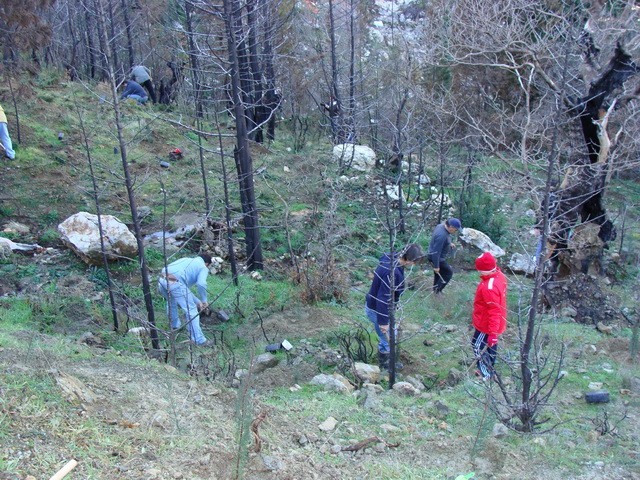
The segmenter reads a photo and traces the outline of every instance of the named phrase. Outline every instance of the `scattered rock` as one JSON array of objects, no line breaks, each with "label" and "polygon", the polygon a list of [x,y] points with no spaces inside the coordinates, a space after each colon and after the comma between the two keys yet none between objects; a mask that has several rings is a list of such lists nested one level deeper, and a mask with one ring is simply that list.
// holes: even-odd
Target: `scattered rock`
[{"label": "scattered rock", "polygon": [[325,421],[321,423],[318,427],[321,431],[328,432],[333,431],[336,427],[338,423],[338,422],[334,417],[330,416]]},{"label": "scattered rock", "polygon": [[450,411],[449,407],[440,400],[436,400],[434,404],[434,406],[437,411],[439,416],[442,418],[446,417],[450,412]]},{"label": "scattered rock", "polygon": [[362,381],[368,383],[375,384],[379,383],[381,374],[380,369],[378,366],[368,364],[360,362],[356,362],[354,365],[355,375],[358,378]]},{"label": "scattered rock", "polygon": [[451,324],[443,326],[446,333],[451,333],[456,332],[458,328],[456,325]]},{"label": "scattered rock", "polygon": [[272,368],[278,365],[279,359],[274,355],[270,353],[265,353],[256,357],[253,362],[251,368],[251,372],[257,374],[262,372],[268,369],[268,368]]},{"label": "scattered rock", "polygon": [[78,338],[78,343],[87,344],[85,345],[100,347],[105,347],[104,342],[101,338],[96,336],[91,332],[85,332]]},{"label": "scattered rock", "polygon": [[322,386],[324,390],[329,391],[334,391],[349,394],[355,389],[349,382],[346,378],[338,374],[329,375],[325,374],[319,374],[314,377],[309,383],[313,385],[317,385]]},{"label": "scattered rock", "polygon": [[336,444],[331,446],[330,451],[332,454],[336,454],[341,452],[342,451],[342,447],[340,445]]},{"label": "scattered rock", "polygon": [[162,430],[169,430],[172,424],[172,420],[170,416],[165,411],[159,410],[153,415],[150,423],[152,427],[158,428]]},{"label": "scattered rock", "polygon": [[380,427],[383,431],[387,433],[392,432],[396,432],[401,430],[399,427],[389,424],[384,423],[386,424],[381,424]]},{"label": "scattered rock", "polygon": [[576,317],[578,312],[577,311],[573,306],[567,306],[562,309],[561,314],[562,317],[572,318]]},{"label": "scattered rock", "polygon": [[463,375],[461,371],[455,368],[451,368],[449,371],[446,381],[446,384],[450,386],[454,386],[460,383],[462,380]]},{"label": "scattered rock", "polygon": [[411,383],[407,382],[398,382],[393,385],[393,390],[397,392],[402,395],[409,396],[416,396],[420,393]]},{"label": "scattered rock", "polygon": [[534,275],[536,266],[536,261],[535,256],[529,255],[528,254],[514,253],[511,257],[507,265],[510,270],[514,273],[519,273],[527,275]]},{"label": "scattered rock", "polygon": [[268,455],[262,455],[261,457],[263,462],[265,466],[268,470],[273,471],[282,470],[284,466],[283,461],[274,456]]},{"label": "scattered rock", "polygon": [[67,399],[71,401],[79,401],[82,403],[90,404],[95,402],[98,398],[96,394],[81,381],[75,377],[62,372],[58,372],[55,378],[58,385]]},{"label": "scattered rock", "polygon": [[602,322],[598,322],[596,326],[597,330],[601,332],[602,333],[610,335],[613,333],[613,327],[610,325],[606,325]]},{"label": "scattered rock", "polygon": [[506,437],[509,433],[509,429],[504,425],[501,423],[495,423],[492,431],[492,435],[496,438],[502,438]]},{"label": "scattered rock", "polygon": [[30,228],[26,225],[15,221],[11,221],[6,223],[3,229],[3,232],[10,233],[15,233],[23,235],[26,235],[30,233]]},{"label": "scattered rock", "polygon": [[412,384],[417,390],[422,391],[426,389],[426,388],[423,382],[412,376],[407,376],[404,380]]},{"label": "scattered rock", "polygon": [[602,389],[603,385],[603,383],[601,382],[590,382],[588,386],[589,390],[596,391]]}]

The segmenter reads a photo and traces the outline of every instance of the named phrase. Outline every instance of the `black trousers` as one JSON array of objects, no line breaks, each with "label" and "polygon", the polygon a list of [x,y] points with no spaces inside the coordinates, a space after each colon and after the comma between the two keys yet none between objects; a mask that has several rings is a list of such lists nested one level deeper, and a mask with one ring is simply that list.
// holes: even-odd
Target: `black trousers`
[{"label": "black trousers", "polygon": [[494,374],[494,369],[497,353],[497,344],[492,347],[487,346],[488,335],[476,329],[471,342],[478,367],[483,377],[488,378]]},{"label": "black trousers", "polygon": [[153,85],[151,80],[147,80],[141,84],[147,91],[149,95],[149,96],[154,104],[157,103],[156,95],[154,89]]},{"label": "black trousers", "polygon": [[449,282],[453,275],[453,271],[450,265],[444,260],[440,260],[439,268],[439,272],[434,272],[434,276],[433,291],[436,293],[440,293]]}]

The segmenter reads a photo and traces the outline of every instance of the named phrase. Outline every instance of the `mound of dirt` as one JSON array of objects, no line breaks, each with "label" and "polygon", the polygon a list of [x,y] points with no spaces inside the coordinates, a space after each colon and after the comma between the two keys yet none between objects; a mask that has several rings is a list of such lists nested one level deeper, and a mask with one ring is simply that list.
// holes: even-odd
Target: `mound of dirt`
[{"label": "mound of dirt", "polygon": [[570,307],[575,310],[576,314],[574,318],[578,323],[595,325],[600,322],[609,324],[622,318],[616,305],[620,305],[620,300],[613,294],[605,289],[606,287],[600,278],[584,274],[577,274],[560,280],[547,282],[544,287],[543,298],[547,306],[559,312]]}]

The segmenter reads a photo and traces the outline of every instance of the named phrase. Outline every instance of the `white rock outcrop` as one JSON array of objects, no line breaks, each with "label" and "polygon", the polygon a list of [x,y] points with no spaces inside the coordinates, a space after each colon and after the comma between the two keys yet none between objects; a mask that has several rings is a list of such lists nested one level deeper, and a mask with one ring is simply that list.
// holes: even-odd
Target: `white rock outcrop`
[{"label": "white rock outcrop", "polygon": [[478,248],[482,252],[489,251],[495,258],[501,257],[505,255],[505,251],[493,242],[488,235],[478,230],[470,228],[463,228],[459,236],[460,240],[466,244],[474,246]]},{"label": "white rock outcrop", "polygon": [[[61,236],[62,241],[86,263],[92,265],[102,264],[102,257],[101,246],[97,215],[84,212],[80,212],[73,215],[58,225],[58,230]],[[102,226],[105,250],[108,260],[116,260],[126,258],[131,259],[136,257],[138,252],[137,243],[135,238],[126,225],[113,216],[109,215],[102,215],[100,219]]]},{"label": "white rock outcrop", "polygon": [[350,165],[352,169],[364,172],[369,172],[376,166],[376,154],[370,147],[362,145],[345,144],[334,145],[333,152],[333,159],[336,163],[341,161],[343,165]]}]

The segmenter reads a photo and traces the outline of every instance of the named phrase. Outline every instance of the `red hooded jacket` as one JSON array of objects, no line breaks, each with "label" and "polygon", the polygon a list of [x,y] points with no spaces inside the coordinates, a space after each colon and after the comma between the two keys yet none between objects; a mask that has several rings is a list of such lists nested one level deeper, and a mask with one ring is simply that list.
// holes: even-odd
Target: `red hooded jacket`
[{"label": "red hooded jacket", "polygon": [[476,291],[474,302],[472,317],[474,327],[481,332],[491,335],[500,335],[505,331],[507,324],[507,307],[506,303],[507,285],[507,279],[498,267],[495,272],[488,275],[481,275],[481,279]]}]

